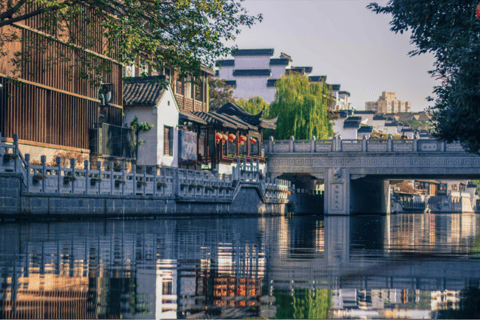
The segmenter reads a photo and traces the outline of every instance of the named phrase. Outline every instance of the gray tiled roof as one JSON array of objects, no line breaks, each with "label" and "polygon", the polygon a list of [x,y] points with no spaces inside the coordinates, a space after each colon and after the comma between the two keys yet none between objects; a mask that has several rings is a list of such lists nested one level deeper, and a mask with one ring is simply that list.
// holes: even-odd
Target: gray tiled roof
[{"label": "gray tiled roof", "polygon": [[273,56],[274,52],[274,49],[272,48],[268,48],[266,49],[238,49],[236,52],[232,53],[232,56]]},{"label": "gray tiled roof", "polygon": [[227,67],[234,67],[235,65],[235,60],[233,59],[227,59],[225,60],[217,60],[216,63],[218,66]]},{"label": "gray tiled roof", "polygon": [[271,58],[270,61],[270,66],[286,66],[288,65],[290,60],[286,58]]},{"label": "gray tiled roof", "polygon": [[378,115],[376,116],[375,117],[374,115],[373,120],[377,121],[378,120],[386,120],[386,118],[382,116]]},{"label": "gray tiled roof", "polygon": [[310,76],[308,77],[310,82],[316,82],[325,81],[327,77],[328,76],[323,75],[321,76]]},{"label": "gray tiled roof", "polygon": [[161,99],[165,91],[165,83],[160,83],[165,80],[165,76],[155,76],[153,77],[134,77],[129,80],[123,82],[123,93],[124,105],[125,107],[136,106],[157,106]]},{"label": "gray tiled roof", "polygon": [[360,126],[361,121],[355,120],[350,120],[347,118],[344,122],[343,128],[359,128]]},{"label": "gray tiled roof", "polygon": [[357,132],[360,133],[371,133],[373,131],[373,127],[371,126],[361,126],[358,130]]},{"label": "gray tiled roof", "polygon": [[267,87],[275,87],[275,85],[278,80],[279,79],[268,79],[267,82]]},{"label": "gray tiled roof", "polygon": [[335,91],[339,91],[341,87],[341,85],[339,84],[332,84],[331,87],[332,85],[332,90]]},{"label": "gray tiled roof", "polygon": [[229,86],[236,87],[236,80],[225,80],[225,86]]},{"label": "gray tiled roof", "polygon": [[271,70],[269,69],[235,69],[233,72],[233,76],[271,76]]},{"label": "gray tiled roof", "polygon": [[356,110],[355,109],[354,114],[360,114],[364,115],[369,114],[375,114],[375,111],[373,110]]},{"label": "gray tiled roof", "polygon": [[264,111],[261,111],[259,114],[255,115],[249,113],[240,107],[232,103],[225,103],[222,107],[215,111],[215,113],[235,117],[248,124],[254,126],[258,126],[262,128],[272,129],[276,129],[276,122],[278,117],[271,119],[264,119],[263,116]]},{"label": "gray tiled roof", "polygon": [[342,94],[350,96],[350,93],[347,91],[339,91],[339,94]]}]

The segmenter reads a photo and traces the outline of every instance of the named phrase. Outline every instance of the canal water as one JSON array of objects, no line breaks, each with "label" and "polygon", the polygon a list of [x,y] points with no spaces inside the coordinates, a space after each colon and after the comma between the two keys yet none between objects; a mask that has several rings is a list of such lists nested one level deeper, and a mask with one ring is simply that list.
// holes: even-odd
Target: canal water
[{"label": "canal water", "polygon": [[78,221],[41,223],[0,223],[0,318],[82,318],[135,318],[139,319],[248,318],[480,318],[480,262],[479,215],[465,214],[402,214],[344,217],[309,216],[236,218],[215,217],[135,220]]}]

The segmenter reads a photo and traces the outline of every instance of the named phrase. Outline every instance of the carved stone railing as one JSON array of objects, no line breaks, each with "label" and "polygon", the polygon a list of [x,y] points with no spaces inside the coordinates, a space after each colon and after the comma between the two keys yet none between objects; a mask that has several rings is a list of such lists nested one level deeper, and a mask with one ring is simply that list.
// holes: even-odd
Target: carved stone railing
[{"label": "carved stone railing", "polygon": [[260,189],[263,196],[269,202],[278,202],[287,201],[292,186],[289,181],[266,178],[260,167],[259,161],[253,162],[238,158],[236,167],[233,167],[231,175],[207,171],[182,169],[164,166],[137,166],[132,164],[131,170],[126,170],[124,164],[118,167],[112,162],[97,162],[93,165],[86,160],[80,165],[72,158],[68,168],[62,166],[61,157],[56,157],[54,166],[46,164],[46,156],[41,156],[40,164],[31,162],[29,153],[23,157],[18,147],[18,135],[15,135],[13,144],[3,143],[0,135],[0,173],[5,172],[19,173],[23,175],[24,192],[52,194],[78,194],[124,196],[133,196],[137,195],[184,200],[208,200],[231,201],[239,191],[241,184],[252,185]]},{"label": "carved stone railing", "polygon": [[390,136],[387,140],[367,139],[342,139],[339,134],[332,139],[324,140],[317,140],[314,135],[311,140],[296,140],[292,137],[288,140],[276,140],[272,137],[268,140],[262,142],[262,149],[264,149],[266,155],[270,154],[287,153],[317,153],[340,152],[390,152],[394,153],[411,152],[425,153],[452,152],[465,152],[460,143],[448,143],[439,141],[432,139],[392,139]]}]

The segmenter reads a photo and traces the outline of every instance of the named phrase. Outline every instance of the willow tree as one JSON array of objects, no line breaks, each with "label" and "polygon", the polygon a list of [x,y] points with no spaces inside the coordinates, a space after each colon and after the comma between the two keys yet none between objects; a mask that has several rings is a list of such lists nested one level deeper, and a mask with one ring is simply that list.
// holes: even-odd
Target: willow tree
[{"label": "willow tree", "polygon": [[331,89],[331,86],[324,82],[318,83],[310,83],[307,76],[297,73],[282,76],[276,83],[276,90],[275,99],[270,106],[269,115],[272,116],[280,115],[277,124],[277,128],[272,135],[277,139],[288,139],[291,135],[298,139],[310,139],[313,135],[318,139],[325,139],[329,137],[333,134],[332,124],[328,117],[328,105],[333,101]]},{"label": "willow tree", "polygon": [[270,107],[269,103],[265,101],[262,97],[257,95],[248,99],[240,98],[236,101],[236,104],[248,112],[255,115],[259,114],[262,110],[265,110],[265,115],[268,115],[269,107]]}]

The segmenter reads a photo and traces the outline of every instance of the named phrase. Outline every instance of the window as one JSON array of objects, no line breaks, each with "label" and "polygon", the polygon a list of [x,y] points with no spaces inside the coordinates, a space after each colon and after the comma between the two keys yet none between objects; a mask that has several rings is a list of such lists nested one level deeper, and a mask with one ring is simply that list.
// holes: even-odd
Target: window
[{"label": "window", "polygon": [[202,82],[201,80],[199,85],[195,85],[195,99],[199,101],[203,101],[203,80]]},{"label": "window", "polygon": [[173,127],[164,126],[164,155],[173,156],[174,147],[173,146]]},{"label": "window", "polygon": [[183,78],[177,78],[176,84],[175,87],[175,93],[182,95],[184,95],[184,89],[183,82]]}]

